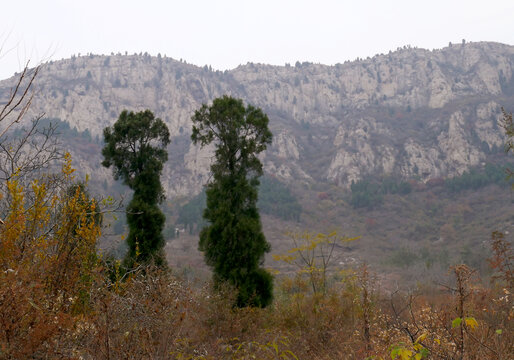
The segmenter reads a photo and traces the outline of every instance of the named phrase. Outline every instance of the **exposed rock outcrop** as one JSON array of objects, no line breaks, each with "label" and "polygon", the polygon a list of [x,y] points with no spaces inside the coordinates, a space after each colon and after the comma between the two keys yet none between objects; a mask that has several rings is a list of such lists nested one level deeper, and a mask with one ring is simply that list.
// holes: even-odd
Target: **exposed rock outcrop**
[{"label": "exposed rock outcrop", "polygon": [[[191,115],[200,105],[224,94],[240,97],[268,113],[275,141],[263,158],[266,170],[287,181],[325,181],[345,186],[369,173],[387,173],[407,178],[415,176],[423,179],[460,174],[471,166],[479,164],[501,147],[503,137],[499,127],[500,104],[512,110],[514,103],[514,46],[486,42],[464,44],[433,51],[405,48],[387,54],[334,66],[306,63],[283,67],[257,64],[249,64],[224,72],[194,66],[168,58],[141,55],[85,56],[52,62],[45,65],[38,79],[38,89],[31,110],[69,123],[79,131],[87,130],[95,137],[101,137],[103,128],[112,124],[123,109],[138,110],[149,108],[166,122],[174,139],[182,139],[181,146],[173,149],[177,154],[164,170],[164,184],[168,195],[192,195],[208,180],[212,149],[199,150],[187,140],[191,130]],[[98,166],[99,157],[84,156],[77,152],[75,156],[82,170],[109,181],[110,173]],[[0,100],[4,99],[13,83],[13,78],[0,82]]]}]

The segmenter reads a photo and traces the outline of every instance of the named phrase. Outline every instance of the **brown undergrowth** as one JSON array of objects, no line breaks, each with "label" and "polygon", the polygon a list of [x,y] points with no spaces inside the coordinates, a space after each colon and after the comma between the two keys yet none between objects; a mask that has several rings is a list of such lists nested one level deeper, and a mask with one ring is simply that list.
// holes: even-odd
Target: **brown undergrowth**
[{"label": "brown undergrowth", "polygon": [[[490,283],[483,282],[467,265],[456,265],[450,269],[446,284],[426,285],[422,289],[382,291],[374,273],[366,266],[329,273],[326,260],[318,271],[315,261],[310,261],[293,276],[277,275],[275,279],[275,300],[268,308],[235,308],[235,292],[229,288],[212,288],[210,284],[184,281],[172,271],[143,266],[121,277],[117,263],[108,266],[95,252],[95,244],[101,232],[96,216],[96,202],[90,201],[80,186],[48,194],[43,183],[34,182],[31,189],[23,189],[14,179],[9,185],[10,212],[0,227],[0,359],[390,359],[514,359],[513,343],[512,256],[510,244],[503,235],[493,234],[491,266],[495,272]],[[306,237],[310,244],[295,247],[294,253],[310,251],[323,244],[330,255],[331,243],[327,236]],[[72,169],[68,160],[63,167],[63,175],[71,177]]]},{"label": "brown undergrowth", "polygon": [[93,359],[368,359],[388,359],[394,356],[399,359],[512,359],[512,302],[509,291],[498,284],[489,289],[478,284],[478,279],[469,279],[459,291],[456,272],[468,270],[458,265],[452,272],[447,285],[434,288],[431,293],[404,292],[380,293],[364,268],[347,273],[340,283],[331,287],[324,295],[311,293],[304,279],[277,278],[277,292],[274,304],[267,309],[234,307],[234,292],[227,288],[215,291],[209,286],[188,286],[168,272],[156,269],[147,270],[145,275],[136,274],[114,291],[105,287],[92,298],[94,311],[77,321],[70,345],[76,355]]}]

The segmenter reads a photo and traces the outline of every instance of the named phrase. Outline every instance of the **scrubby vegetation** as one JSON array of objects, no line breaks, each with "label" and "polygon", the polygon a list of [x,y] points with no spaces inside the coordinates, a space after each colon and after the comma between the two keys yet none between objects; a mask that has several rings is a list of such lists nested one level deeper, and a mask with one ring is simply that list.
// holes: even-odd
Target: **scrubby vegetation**
[{"label": "scrubby vegetation", "polygon": [[[266,175],[261,178],[261,183],[258,190],[258,197],[257,206],[260,213],[271,215],[283,220],[290,220],[299,221],[302,209],[297,199],[293,194],[288,187],[275,178]],[[188,202],[178,209],[178,214],[177,223],[183,225],[191,234],[195,233],[207,223],[203,218],[203,212],[206,206],[206,196],[205,191],[203,191],[194,197]]]},{"label": "scrubby vegetation", "polygon": [[[482,254],[476,265],[489,267],[489,275],[481,279],[477,271],[465,264],[450,264],[447,278],[436,283],[419,280],[415,287],[400,283],[392,285],[373,272],[374,266],[363,263],[350,265],[335,260],[335,249],[343,250],[348,242],[360,242],[359,238],[309,232],[290,234],[290,250],[285,254],[276,254],[275,259],[290,265],[287,272],[274,272],[274,302],[258,303],[249,291],[242,303],[240,284],[200,279],[181,278],[177,270],[159,266],[142,258],[136,241],[131,267],[125,269],[118,260],[103,256],[97,249],[104,217],[109,213],[110,199],[96,199],[87,192],[87,183],[77,181],[69,153],[61,158],[51,151],[51,160],[60,160],[60,171],[41,175],[46,160],[35,167],[14,165],[26,164],[21,157],[11,161],[13,172],[1,183],[0,212],[0,359],[356,359],[510,359],[514,357],[513,249],[506,232],[492,232],[489,244],[491,256]],[[404,192],[407,187],[385,179],[380,185],[362,182],[354,187],[357,192],[387,195]],[[400,249],[400,255],[389,260],[400,265],[417,255],[407,249]],[[321,204],[337,200],[333,193],[319,192],[317,197]],[[447,238],[459,235],[449,226],[439,231]],[[438,211],[430,197],[426,197],[426,211]],[[8,103],[0,113],[0,122],[6,119],[2,114],[10,114]],[[210,198],[211,206],[222,198],[222,192]],[[256,191],[252,191],[251,209],[255,212]],[[215,260],[223,261],[224,249],[220,249]],[[447,209],[450,213],[466,213],[465,209]],[[21,119],[16,117],[7,121],[8,127]],[[472,188],[482,181],[466,181]]]},{"label": "scrubby vegetation", "polygon": [[297,199],[289,189],[289,188],[275,178],[270,176],[263,176],[259,189],[259,198],[257,204],[259,211],[265,214],[271,215],[284,220],[288,220],[299,221],[302,209]]},{"label": "scrubby vegetation", "polygon": [[368,179],[360,180],[351,184],[351,200],[350,202],[354,208],[362,208],[360,207],[372,208],[380,205],[383,201],[383,196],[387,194],[399,194],[404,195],[410,193],[412,190],[410,183],[390,177],[386,177],[378,179]]},{"label": "scrubby vegetation", "polygon": [[351,196],[350,203],[355,208],[363,208],[372,209],[381,205],[384,199],[384,195],[408,195],[413,189],[413,183],[417,186],[417,190],[423,190],[427,188],[442,187],[450,194],[455,194],[467,190],[476,190],[483,187],[494,184],[505,187],[512,183],[507,177],[509,172],[508,169],[512,167],[511,163],[500,164],[488,163],[483,166],[473,168],[457,176],[450,178],[436,178],[428,180],[425,184],[418,184],[416,180],[406,181],[396,179],[392,177],[381,177],[375,178],[370,176],[351,184]]},{"label": "scrubby vegetation", "polygon": [[500,165],[488,163],[481,169],[472,169],[459,176],[454,177],[445,181],[445,186],[450,192],[455,193],[465,190],[471,189],[475,190],[488,185],[495,184],[506,187],[510,183],[507,180],[507,169],[512,166],[510,164],[504,165]]},{"label": "scrubby vegetation", "polygon": [[203,212],[206,206],[206,194],[204,190],[194,197],[187,203],[179,208],[178,213],[177,223],[183,225],[186,230],[191,234],[197,230],[202,228],[206,223],[203,217]]},{"label": "scrubby vegetation", "polygon": [[[2,240],[0,260],[4,270],[0,274],[0,322],[0,358],[135,359],[163,358],[172,359],[465,359],[507,359],[513,357],[512,293],[513,289],[512,262],[514,258],[510,245],[502,234],[496,232],[490,241],[494,255],[488,260],[493,272],[490,282],[478,278],[477,274],[465,265],[451,266],[447,280],[441,284],[423,284],[410,290],[381,288],[379,277],[367,266],[324,268],[319,254],[329,255],[332,244],[353,240],[333,234],[323,235],[309,234],[295,238],[306,241],[297,247],[291,242],[291,256],[277,259],[291,261],[313,253],[314,262],[303,263],[294,274],[275,274],[275,300],[269,308],[233,307],[237,293],[227,285],[214,289],[208,282],[198,279],[194,282],[184,280],[170,271],[149,265],[121,275],[119,262],[109,265],[94,252],[94,244],[99,235],[99,226],[87,213],[98,212],[78,187],[73,195],[65,191],[47,208],[38,199],[45,195],[39,186],[23,190],[14,184],[10,185],[13,210],[0,229]],[[34,208],[25,209],[21,199],[37,194]],[[44,224],[58,224],[54,232],[47,232]]]}]

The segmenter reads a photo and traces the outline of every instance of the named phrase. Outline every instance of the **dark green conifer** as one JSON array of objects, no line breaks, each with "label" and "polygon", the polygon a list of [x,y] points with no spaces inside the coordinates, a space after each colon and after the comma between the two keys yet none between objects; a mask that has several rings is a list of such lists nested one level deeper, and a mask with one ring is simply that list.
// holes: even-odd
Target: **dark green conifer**
[{"label": "dark green conifer", "polygon": [[203,217],[210,223],[201,231],[199,249],[203,251],[207,264],[213,269],[215,282],[227,281],[238,289],[237,306],[266,306],[272,301],[272,276],[260,267],[264,259],[264,254],[271,249],[264,236],[257,207],[257,188],[259,184],[258,178],[262,175],[262,164],[257,156],[261,152],[271,143],[272,135],[268,127],[268,117],[261,110],[250,105],[244,106],[242,100],[226,96],[214,100],[211,106],[204,105],[192,116],[193,128],[191,137],[194,143],[203,146],[213,143],[215,147],[215,160],[211,166],[213,180],[207,186],[207,206]]},{"label": "dark green conifer", "polygon": [[149,110],[136,113],[124,110],[112,128],[108,127],[104,129],[105,146],[102,151],[104,158],[102,165],[106,167],[113,167],[114,179],[120,179],[135,192],[127,208],[127,220],[129,227],[129,234],[127,240],[129,248],[125,263],[130,268],[135,261],[142,263],[152,260],[158,265],[166,265],[163,249],[164,241],[162,232],[166,218],[158,206],[164,198],[164,194],[160,179],[163,165],[167,160],[168,156],[166,148],[170,141],[170,136],[168,128],[162,120],[154,117],[153,113]]}]

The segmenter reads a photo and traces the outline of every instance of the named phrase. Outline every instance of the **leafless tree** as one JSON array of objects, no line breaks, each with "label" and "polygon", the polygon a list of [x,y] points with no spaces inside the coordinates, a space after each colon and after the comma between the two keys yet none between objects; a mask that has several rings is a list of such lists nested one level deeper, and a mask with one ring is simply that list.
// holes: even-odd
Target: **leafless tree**
[{"label": "leafless tree", "polygon": [[28,62],[5,98],[0,100],[0,179],[3,184],[16,174],[19,178],[23,179],[33,172],[45,168],[54,160],[62,156],[56,135],[56,126],[51,124],[43,128],[39,125],[45,114],[39,114],[27,124],[23,124],[24,120],[34,98],[34,82],[41,68],[40,65],[30,70]]},{"label": "leafless tree", "polygon": [[[16,77],[10,90],[0,93],[0,194],[5,194],[7,182],[16,176],[19,181],[26,184],[34,177],[35,173],[39,173],[48,168],[54,160],[60,159],[63,155],[56,132],[57,128],[51,123],[45,126],[41,125],[44,113],[38,114],[28,121],[28,112],[35,95],[35,82],[41,69],[41,65],[31,68],[28,61],[21,73]],[[9,200],[6,196],[2,198],[0,205],[0,213],[4,212]]]}]

